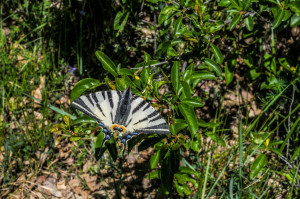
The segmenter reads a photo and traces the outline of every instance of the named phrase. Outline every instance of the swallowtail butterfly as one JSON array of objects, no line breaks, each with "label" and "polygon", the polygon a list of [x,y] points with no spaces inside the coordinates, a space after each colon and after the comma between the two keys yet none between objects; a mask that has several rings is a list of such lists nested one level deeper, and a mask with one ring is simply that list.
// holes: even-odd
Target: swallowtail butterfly
[{"label": "swallowtail butterfly", "polygon": [[133,137],[141,133],[146,133],[169,134],[169,128],[167,123],[153,107],[139,96],[132,94],[130,86],[124,91],[102,91],[81,96],[72,102],[71,106],[83,112],[90,117],[96,120],[103,129],[104,137],[103,143],[111,138],[114,131],[118,131],[120,134],[119,138],[124,147],[123,154],[125,150],[127,141]]}]

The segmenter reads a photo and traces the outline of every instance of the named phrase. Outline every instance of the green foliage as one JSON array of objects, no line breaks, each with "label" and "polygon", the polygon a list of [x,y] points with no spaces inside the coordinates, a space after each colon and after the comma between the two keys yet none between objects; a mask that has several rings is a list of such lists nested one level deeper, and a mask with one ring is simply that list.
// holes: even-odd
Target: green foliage
[{"label": "green foliage", "polygon": [[[259,88],[272,95],[269,99],[279,100],[283,104],[288,102],[278,97],[292,80],[299,78],[299,64],[288,59],[276,52],[274,34],[284,30],[289,24],[293,28],[298,23],[293,3],[287,1],[285,6],[282,4],[252,1],[214,1],[207,4],[200,1],[175,1],[162,4],[157,3],[162,1],[148,1],[144,4],[158,11],[157,38],[158,46],[153,56],[145,52],[144,61],[138,64],[130,70],[123,65],[116,66],[103,52],[97,51],[96,55],[105,70],[112,75],[113,79],[106,77],[106,85],[112,89],[124,90],[127,86],[131,86],[135,94],[142,95],[148,100],[155,99],[158,107],[167,107],[171,104],[172,114],[170,129],[172,133],[166,141],[158,137],[140,138],[145,140],[139,145],[139,151],[154,145],[156,153],[150,158],[150,168],[154,170],[150,175],[151,179],[158,178],[162,180],[161,192],[170,195],[174,189],[181,196],[191,195],[193,193],[187,183],[191,183],[195,189],[205,190],[200,174],[194,169],[201,165],[186,167],[179,167],[178,151],[191,150],[197,154],[202,147],[200,131],[211,138],[217,147],[221,146],[226,147],[226,142],[216,129],[220,128],[220,122],[211,125],[198,119],[195,110],[203,106],[202,99],[193,95],[197,86],[200,82],[223,79],[222,71],[224,70],[226,85],[231,85],[234,81],[235,73],[242,67],[245,72],[247,80],[255,84],[259,83]],[[242,127],[239,129],[239,164],[238,177],[231,178],[229,195],[242,197],[242,191],[233,187],[243,187],[242,177],[245,173],[242,166],[255,154],[242,154],[244,149],[244,140]],[[123,3],[126,9],[116,15],[114,25],[118,37],[126,33],[126,21],[133,20],[128,17],[127,4]],[[251,171],[248,175],[249,179],[255,179],[266,166],[268,161],[265,154],[261,153],[251,165]],[[269,41],[273,44],[269,52],[263,52],[259,46],[264,45],[261,35],[262,31],[270,31]],[[271,21],[271,30],[261,30],[257,28],[262,22],[258,18],[262,15]],[[271,134],[266,137],[262,137],[257,142],[258,134],[253,141],[253,147],[261,148]],[[162,60],[168,59],[168,64],[160,64],[155,70],[151,65],[157,64]],[[272,146],[276,146],[275,142],[262,148],[266,150],[276,151]],[[165,87],[169,88],[169,92],[161,94],[157,91]],[[240,36],[242,40],[253,39],[252,43],[241,43]],[[268,125],[264,124],[266,129],[270,129],[273,123],[271,121]],[[230,47],[221,44],[225,41],[231,43]],[[167,65],[171,65],[171,71],[167,70]],[[135,13],[130,13],[131,18],[135,17]],[[259,119],[252,124],[256,125]],[[287,143],[288,138],[282,143]],[[300,153],[295,153],[294,158]],[[237,61],[242,60],[243,64]]]},{"label": "green foliage", "polygon": [[[157,182],[158,189],[162,197],[203,198],[269,198],[286,193],[283,197],[290,198],[299,198],[299,163],[300,159],[299,136],[299,56],[297,43],[300,20],[299,2],[292,0],[277,1],[233,0],[205,1],[198,0],[176,1],[153,0],[141,1],[71,1],[56,2],[44,1],[6,1],[0,2],[1,18],[0,38],[1,110],[0,143],[5,153],[1,167],[4,185],[16,181],[19,176],[13,171],[25,171],[23,160],[30,160],[30,174],[41,170],[36,165],[35,152],[50,148],[49,159],[53,157],[53,135],[61,133],[69,140],[78,143],[77,147],[72,148],[72,156],[77,157],[75,164],[82,167],[88,155],[85,144],[85,138],[90,139],[90,127],[81,125],[88,123],[96,127],[95,121],[85,116],[76,116],[66,112],[63,104],[53,104],[64,95],[69,96],[67,81],[79,75],[83,79],[76,84],[70,94],[71,101],[83,94],[100,89],[123,90],[130,85],[135,94],[141,96],[162,112],[170,127],[171,134],[166,136],[150,135],[138,136],[128,142],[129,151],[137,144],[139,152],[153,146],[154,152],[149,161],[150,170],[146,178]],[[256,104],[262,108],[261,113],[252,118],[249,113],[251,107],[246,103],[242,92],[233,93],[239,97],[239,104],[227,112],[223,106],[223,91],[240,90],[239,84],[245,90],[253,91]],[[100,149],[103,141],[103,133],[100,132],[92,146],[98,161],[106,150],[114,162],[118,159],[118,138],[113,138]],[[41,77],[45,78],[46,83],[41,92],[41,99],[30,93],[41,85]],[[74,73],[68,73],[67,64],[79,69]],[[206,90],[203,85],[212,85],[214,92]],[[42,114],[38,120],[34,115],[36,111]],[[50,121],[60,123],[49,128]],[[10,34],[5,32],[3,26],[9,27]],[[11,160],[16,160],[17,164],[13,165]],[[239,113],[233,112],[238,107]],[[235,126],[238,130],[232,133]]]}]

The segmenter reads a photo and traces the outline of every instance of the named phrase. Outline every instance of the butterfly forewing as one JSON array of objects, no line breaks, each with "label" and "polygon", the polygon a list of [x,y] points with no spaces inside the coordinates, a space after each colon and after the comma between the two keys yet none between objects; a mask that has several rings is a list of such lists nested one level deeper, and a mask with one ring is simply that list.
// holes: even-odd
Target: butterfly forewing
[{"label": "butterfly forewing", "polygon": [[85,95],[82,96],[76,99],[72,102],[71,106],[83,112],[92,118],[98,121],[103,123],[107,126],[111,126],[113,119],[114,118],[120,96],[120,91],[104,91],[102,92],[98,92]]}]

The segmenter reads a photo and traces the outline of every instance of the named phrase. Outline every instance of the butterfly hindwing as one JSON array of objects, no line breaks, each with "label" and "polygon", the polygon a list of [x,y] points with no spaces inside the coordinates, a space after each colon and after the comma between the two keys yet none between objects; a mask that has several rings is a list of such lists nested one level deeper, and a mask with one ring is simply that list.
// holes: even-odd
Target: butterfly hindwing
[{"label": "butterfly hindwing", "polygon": [[152,133],[163,134],[167,134],[169,133],[169,129],[168,125],[158,112],[148,103],[140,97],[133,95],[131,105],[131,121],[129,125],[127,127],[128,130],[132,132],[143,133]]}]

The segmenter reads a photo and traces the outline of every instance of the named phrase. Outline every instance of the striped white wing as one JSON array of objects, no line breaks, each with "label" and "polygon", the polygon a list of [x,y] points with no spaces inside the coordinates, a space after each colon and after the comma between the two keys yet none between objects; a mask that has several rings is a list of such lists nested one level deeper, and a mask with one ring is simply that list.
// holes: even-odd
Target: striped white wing
[{"label": "striped white wing", "polygon": [[133,95],[131,101],[131,111],[130,118],[131,118],[127,126],[127,129],[129,132],[146,133],[169,134],[169,128],[167,123],[166,122],[156,110],[148,103],[140,97]]},{"label": "striped white wing", "polygon": [[77,109],[83,112],[98,122],[102,122],[105,126],[111,126],[116,114],[116,112],[121,96],[122,96],[121,91],[102,91],[104,92],[89,93],[91,94],[84,95],[74,100],[71,105],[72,107]]}]

